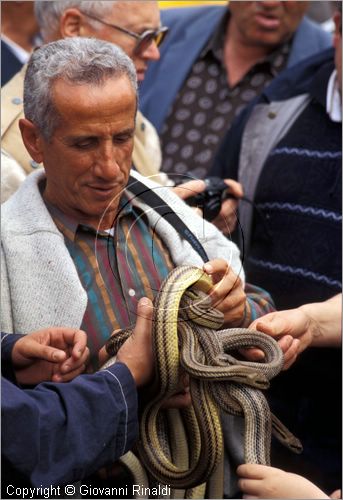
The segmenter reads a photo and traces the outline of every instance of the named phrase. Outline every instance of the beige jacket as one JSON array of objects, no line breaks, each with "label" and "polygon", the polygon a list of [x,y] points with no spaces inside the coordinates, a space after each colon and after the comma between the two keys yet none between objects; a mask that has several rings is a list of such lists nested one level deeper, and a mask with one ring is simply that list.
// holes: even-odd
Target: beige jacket
[{"label": "beige jacket", "polygon": [[[13,77],[2,89],[1,100],[2,100],[1,119],[1,133],[2,149],[11,155],[19,164],[27,175],[38,168],[42,168],[42,164],[37,164],[29,155],[23,143],[19,127],[19,119],[24,118],[23,105],[23,90],[26,65],[22,70]],[[160,172],[161,162],[161,149],[158,135],[152,124],[138,111],[136,120],[136,124],[132,162],[136,170],[145,176],[152,177],[154,181],[164,185],[167,183],[167,176]],[[8,189],[11,184],[10,174],[7,170],[6,177],[8,180],[6,188],[6,199],[9,195]],[[2,188],[1,190],[1,198],[3,197]],[[14,181],[13,186],[18,184]],[[16,189],[17,188],[13,188],[13,193]]]}]

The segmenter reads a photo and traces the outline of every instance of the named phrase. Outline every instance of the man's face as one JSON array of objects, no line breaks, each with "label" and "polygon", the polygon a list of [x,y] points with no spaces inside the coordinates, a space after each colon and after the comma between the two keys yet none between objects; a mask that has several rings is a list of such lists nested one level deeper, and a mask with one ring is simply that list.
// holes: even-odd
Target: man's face
[{"label": "man's face", "polygon": [[49,143],[39,136],[42,158],[45,168],[47,180],[45,195],[46,199],[57,206],[66,214],[75,217],[80,221],[96,226],[104,212],[111,205],[101,227],[109,227],[115,215],[120,195],[127,183],[130,171],[136,108],[136,96],[126,76],[118,78],[110,78],[101,86],[74,85],[58,79],[53,88],[53,101],[61,119]]},{"label": "man's face", "polygon": [[[111,15],[106,15],[100,19],[107,22],[129,30],[135,33],[140,34],[149,29],[156,29],[160,27],[160,15],[157,2],[153,1],[144,1],[140,0],[136,1],[119,1],[113,5]],[[144,51],[138,54],[134,54],[134,50],[137,42],[134,38],[111,27],[103,25],[99,26],[96,30],[87,22],[87,28],[88,32],[84,32],[84,36],[93,36],[99,39],[113,43],[122,48],[125,52],[134,62],[137,72],[138,82],[143,80],[149,61],[154,61],[160,59],[160,54],[159,50],[154,42],[149,45]]]},{"label": "man's face", "polygon": [[237,1],[231,0],[229,6],[232,16],[230,22],[234,23],[241,37],[241,41],[247,45],[256,45],[270,47],[277,46],[290,38],[296,30],[308,6],[308,1]]}]

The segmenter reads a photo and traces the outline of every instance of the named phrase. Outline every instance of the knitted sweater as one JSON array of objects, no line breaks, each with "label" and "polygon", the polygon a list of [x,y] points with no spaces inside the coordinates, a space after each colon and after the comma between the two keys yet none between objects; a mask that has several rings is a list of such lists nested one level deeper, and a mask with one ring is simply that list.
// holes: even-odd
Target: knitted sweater
[{"label": "knitted sweater", "polygon": [[[255,194],[256,211],[253,225],[250,251],[246,265],[247,278],[271,293],[279,309],[295,307],[304,303],[324,300],[341,291],[341,243],[342,201],[341,138],[342,130],[341,123],[334,123],[328,116],[318,93],[313,92],[313,99],[301,114],[286,135],[271,152],[263,168]],[[332,65],[324,67],[318,76],[324,82],[332,72]]]},{"label": "knitted sweater", "polygon": [[274,81],[257,102],[252,104],[238,119],[227,138],[212,173],[220,176],[237,178],[242,182],[246,196],[254,201],[258,210],[253,210],[249,204],[242,202],[239,213],[244,235],[246,257],[245,261],[249,279],[271,292],[278,308],[291,308],[311,301],[322,300],[340,291],[341,253],[341,124],[332,122],[326,114],[326,93],[328,80],[333,70],[333,51],[329,50],[288,71]]}]

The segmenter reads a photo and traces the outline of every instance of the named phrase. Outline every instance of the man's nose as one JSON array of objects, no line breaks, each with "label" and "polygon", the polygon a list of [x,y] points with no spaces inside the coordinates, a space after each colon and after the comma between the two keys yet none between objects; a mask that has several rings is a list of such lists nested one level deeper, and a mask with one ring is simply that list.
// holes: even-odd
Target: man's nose
[{"label": "man's nose", "polygon": [[277,7],[283,2],[279,1],[267,0],[265,1],[261,0],[256,3],[262,8],[267,9],[272,9]]},{"label": "man's nose", "polygon": [[153,61],[156,61],[160,59],[160,51],[155,41],[152,41],[144,51],[142,54],[142,55],[144,58],[145,59]]},{"label": "man's nose", "polygon": [[118,152],[114,145],[110,142],[101,146],[96,159],[95,166],[95,173],[97,176],[107,180],[113,180],[120,172],[120,168],[118,162]]}]

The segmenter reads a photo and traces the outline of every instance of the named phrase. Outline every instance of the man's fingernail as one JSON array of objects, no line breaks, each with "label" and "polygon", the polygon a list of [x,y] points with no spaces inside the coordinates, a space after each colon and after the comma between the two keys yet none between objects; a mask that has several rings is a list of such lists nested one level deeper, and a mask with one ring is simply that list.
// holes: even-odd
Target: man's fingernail
[{"label": "man's fingernail", "polygon": [[203,267],[204,271],[207,273],[212,273],[213,271],[213,267],[209,264],[205,264]]},{"label": "man's fingernail", "polygon": [[60,352],[54,352],[52,356],[53,360],[58,361],[60,361],[62,358],[62,356]]},{"label": "man's fingernail", "polygon": [[147,298],[143,297],[144,298],[140,299],[140,305],[143,305],[144,306],[149,304],[149,300]]}]

